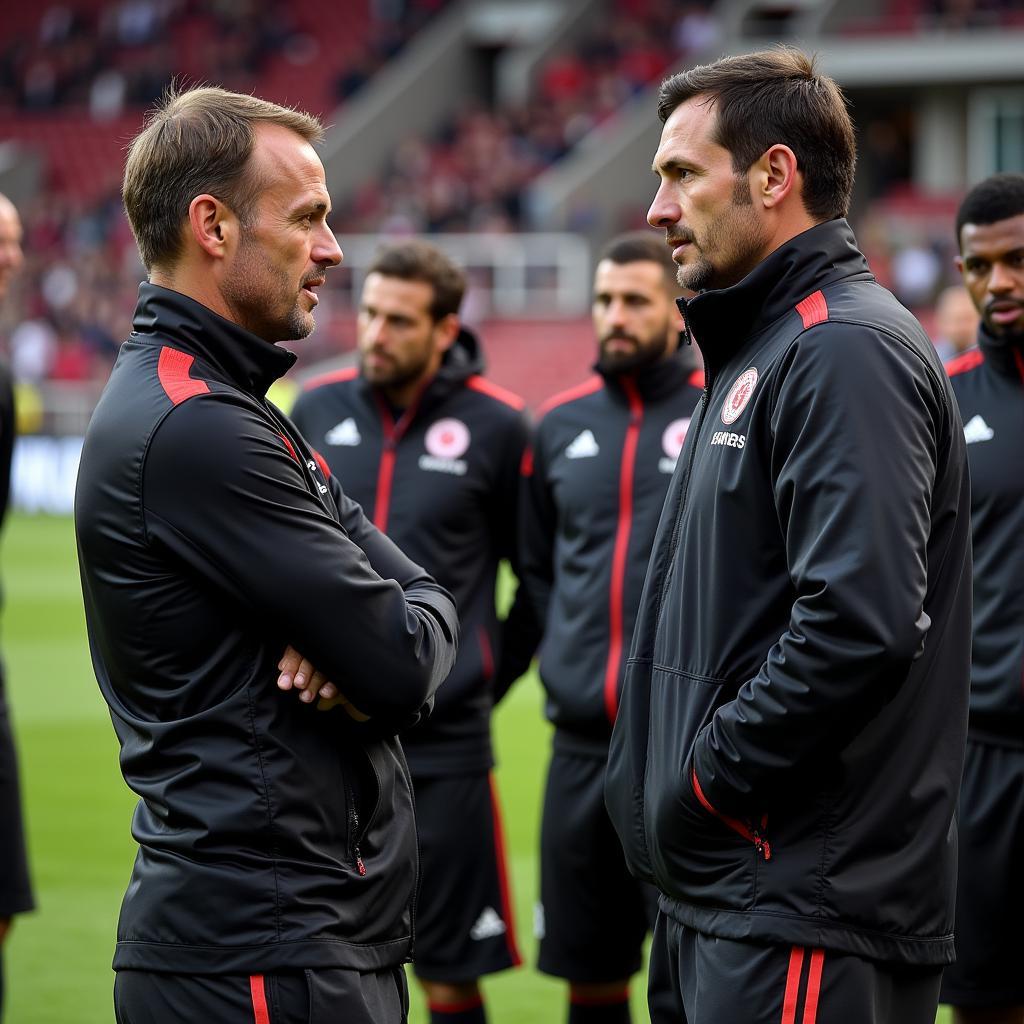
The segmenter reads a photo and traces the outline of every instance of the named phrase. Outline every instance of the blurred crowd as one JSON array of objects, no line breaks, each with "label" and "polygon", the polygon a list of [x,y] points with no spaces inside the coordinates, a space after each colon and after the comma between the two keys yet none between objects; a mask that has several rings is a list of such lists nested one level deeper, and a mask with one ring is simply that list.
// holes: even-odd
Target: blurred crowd
[{"label": "blurred crowd", "polygon": [[[609,0],[606,16],[592,20],[590,32],[550,57],[538,73],[525,103],[503,107],[470,100],[435,137],[410,135],[394,155],[386,172],[347,199],[337,196],[332,225],[338,233],[420,234],[451,231],[507,232],[531,229],[522,200],[527,183],[568,153],[592,129],[614,118],[626,102],[681,62],[714,50],[721,34],[710,0]],[[302,5],[275,0],[124,0],[116,5],[50,6],[40,15],[19,14],[24,27],[0,39],[0,117],[70,111],[98,122],[117,115],[139,117],[175,74],[244,91],[256,89],[269,62],[289,53],[301,65],[306,39]],[[21,210],[25,231],[26,270],[0,315],[0,341],[6,343],[19,382],[103,381],[127,331],[139,281],[144,275],[115,187],[91,200],[63,190],[44,190]],[[950,231],[916,227],[893,234],[884,212],[857,225],[878,276],[911,308],[928,307],[953,279]],[[326,70],[327,105],[342,102],[360,89],[444,4],[447,0],[367,0],[364,40],[355,57]],[[915,17],[980,20],[1009,16],[1010,0],[891,0],[890,10],[914,10]],[[352,338],[335,314],[318,333],[315,356],[345,348]],[[587,230],[585,209],[573,221],[544,228]],[[904,173],[897,168],[872,189],[878,196]]]}]

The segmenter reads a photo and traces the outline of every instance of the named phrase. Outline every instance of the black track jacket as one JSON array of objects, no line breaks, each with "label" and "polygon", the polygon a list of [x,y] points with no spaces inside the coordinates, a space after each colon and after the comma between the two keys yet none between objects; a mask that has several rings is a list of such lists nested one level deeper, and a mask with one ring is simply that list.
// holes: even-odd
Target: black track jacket
[{"label": "black track jacket", "polygon": [[971,508],[974,566],[974,622],[969,734],[975,739],[1024,748],[1024,354],[1020,338],[1016,344],[990,335],[982,326],[979,332],[979,346],[946,364],[963,421],[971,474],[972,501]]},{"label": "black track jacket", "polygon": [[[121,767],[127,783],[139,796],[132,832],[140,847],[120,918],[114,967],[204,974],[327,967],[367,970],[398,964],[409,957],[418,863],[410,782],[395,731],[428,701],[455,659],[457,624],[452,598],[365,520],[286,418],[264,400],[268,385],[290,367],[295,356],[254,336],[179,293],[144,283],[134,322],[86,433],[74,512],[93,665],[121,744]],[[305,704],[276,688],[278,660],[289,642],[312,660],[371,721],[357,726],[342,709]]]},{"label": "black track jacket", "polygon": [[542,407],[531,454],[523,463],[521,542],[524,581],[545,627],[539,669],[547,695],[547,715],[558,728],[555,741],[561,748],[604,755],[617,711],[623,671],[650,552],[663,502],[690,420],[702,392],[704,376],[689,347],[637,373],[596,375],[578,386],[552,397]]},{"label": "black track jacket", "polygon": [[673,478],[652,554],[611,746],[605,793],[632,871],[662,889],[661,908],[679,922],[710,935],[772,944],[817,946],[884,961],[937,965],[952,961],[956,840],[955,814],[966,731],[970,660],[971,579],[968,476],[962,425],[948,380],[929,340],[911,315],[874,280],[845,220],[834,220],[805,231],[775,251],[736,286],[699,295],[685,307],[686,320],[705,357],[707,388]]},{"label": "black track jacket", "polygon": [[516,569],[516,497],[518,469],[528,437],[522,399],[482,377],[484,362],[475,336],[463,328],[437,372],[408,409],[396,417],[381,393],[351,368],[310,380],[291,413],[294,423],[321,452],[350,495],[372,513],[373,523],[455,595],[463,640],[455,667],[439,692],[430,720],[403,734],[402,741],[414,777],[486,772],[493,765],[489,721],[492,704],[528,667],[536,646],[537,631],[520,591],[507,620],[499,624],[495,609],[495,585],[499,561],[508,557]]}]

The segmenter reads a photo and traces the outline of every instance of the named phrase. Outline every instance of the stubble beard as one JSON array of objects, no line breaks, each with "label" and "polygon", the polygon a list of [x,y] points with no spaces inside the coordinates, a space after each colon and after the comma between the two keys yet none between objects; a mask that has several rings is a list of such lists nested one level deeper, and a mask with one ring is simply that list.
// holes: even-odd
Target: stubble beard
[{"label": "stubble beard", "polygon": [[[709,225],[705,238],[700,242],[694,235],[690,241],[699,254],[690,266],[680,266],[677,271],[677,281],[680,287],[694,292],[725,289],[738,283],[761,261],[761,255],[767,240],[763,225],[756,218],[746,177],[737,175],[733,190],[731,203],[721,217]],[[706,251],[728,253],[727,261],[718,267],[706,256]]]},{"label": "stubble beard", "polygon": [[598,368],[607,373],[618,374],[642,369],[658,361],[664,357],[668,344],[668,323],[661,333],[655,335],[649,343],[643,344],[633,339],[636,343],[636,348],[630,352],[609,354],[605,351],[604,343],[608,338],[603,340],[599,347]]},{"label": "stubble beard", "polygon": [[[292,305],[284,316],[275,316],[267,301],[268,291],[285,296],[292,286],[280,269],[274,266],[264,251],[252,238],[248,232],[243,232],[235,268],[224,287],[224,294],[230,308],[235,311],[238,324],[253,334],[272,343],[297,340],[307,337],[316,326],[312,312],[303,311],[299,304],[299,291],[295,292]],[[269,289],[265,286],[268,280],[275,286]]]}]

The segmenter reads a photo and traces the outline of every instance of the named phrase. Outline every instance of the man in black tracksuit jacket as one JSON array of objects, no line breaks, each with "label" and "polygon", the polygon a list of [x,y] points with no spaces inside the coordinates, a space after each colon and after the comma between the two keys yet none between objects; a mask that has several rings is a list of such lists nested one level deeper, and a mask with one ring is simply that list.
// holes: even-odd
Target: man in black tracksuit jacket
[{"label": "man in black tracksuit jacket", "polygon": [[[265,401],[266,390],[295,360],[273,340],[309,333],[317,288],[342,255],[325,221],[329,207],[321,163],[311,145],[321,134],[314,118],[214,88],[171,96],[132,145],[125,178],[125,204],[154,283],[142,284],[133,326],[87,430],[74,511],[93,665],[121,744],[122,774],[140,798],[132,825],[139,849],[117,930],[115,1005],[119,1024],[186,1019],[232,1023],[275,1018],[397,1023],[406,1016],[402,963],[412,955],[417,863],[411,784],[396,732],[420,714],[454,661],[457,622],[451,597],[371,525],[290,422]],[[282,652],[290,644],[318,669],[298,699],[280,690],[300,685],[301,667],[277,675]],[[216,197],[178,175],[177,159],[187,168],[223,171]],[[259,181],[253,208],[228,183],[240,174]],[[162,220],[159,205],[171,195],[181,204]]]},{"label": "man in black tracksuit jacket", "polygon": [[540,970],[568,980],[571,1023],[628,1021],[628,981],[639,968],[642,944],[656,913],[656,892],[630,878],[604,806],[603,785],[611,729],[617,713],[622,676],[650,550],[667,487],[704,382],[693,349],[679,349],[680,320],[673,301],[679,293],[669,253],[652,232],[614,238],[601,255],[595,273],[593,315],[599,346],[598,372],[586,382],[550,399],[542,408],[530,457],[524,461],[522,540],[523,578],[544,624],[539,673],[547,695],[546,713],[556,728],[546,787],[541,837]]},{"label": "man in black tracksuit jacket", "polygon": [[662,86],[663,135],[654,165],[662,181],[648,219],[665,230],[684,285],[703,292],[684,306],[687,327],[704,355],[708,383],[668,493],[648,572],[611,749],[607,786],[609,808],[633,871],[663,892],[651,968],[675,979],[687,1023],[781,1019],[782,1024],[932,1024],[942,966],[953,960],[953,898],[957,844],[954,811],[965,738],[970,642],[969,498],[962,424],[935,349],[912,316],[875,282],[843,218],[852,183],[853,133],[840,92],[802,54],[790,50],[738,56],[670,78]]},{"label": "man in black tracksuit jacket", "polygon": [[946,365],[962,417],[971,473],[971,517],[974,563],[974,622],[968,739],[959,813],[960,845],[956,922],[957,961],[943,976],[942,1000],[954,1005],[954,1024],[1020,1024],[1024,1019],[1024,942],[1019,924],[1024,913],[1024,875],[1021,870],[1024,841],[1024,442],[1024,175],[996,175],[975,186],[964,200],[957,217],[958,260],[966,286],[981,316],[977,346]]},{"label": "man in black tracksuit jacket", "polygon": [[502,832],[493,778],[490,715],[495,702],[528,666],[539,637],[519,589],[507,620],[497,619],[495,589],[499,562],[508,557],[516,567],[517,477],[528,434],[522,399],[483,378],[483,355],[475,335],[458,323],[465,276],[439,249],[414,239],[384,248],[368,270],[360,300],[357,335],[363,365],[311,379],[291,412],[295,424],[322,453],[350,495],[371,513],[374,523],[455,595],[463,640],[455,667],[439,693],[430,719],[401,736],[415,785],[423,880],[418,908],[416,974],[425,987],[433,1018],[446,1024],[472,1024],[484,1015],[477,978],[519,964]]}]

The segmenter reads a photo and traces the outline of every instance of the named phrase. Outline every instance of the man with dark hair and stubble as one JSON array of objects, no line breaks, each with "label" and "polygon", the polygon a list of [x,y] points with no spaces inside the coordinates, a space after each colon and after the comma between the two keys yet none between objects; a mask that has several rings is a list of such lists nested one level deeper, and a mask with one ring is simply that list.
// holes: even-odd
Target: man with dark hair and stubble
[{"label": "man with dark hair and stubble", "polygon": [[[627,1024],[630,1018],[628,982],[641,965],[642,945],[657,914],[657,890],[630,877],[604,805],[603,786],[609,739],[616,716],[627,648],[639,602],[646,563],[669,481],[704,382],[694,350],[679,344],[682,323],[674,303],[679,292],[670,255],[658,236],[646,231],[615,237],[600,254],[593,280],[592,315],[598,346],[597,373],[580,385],[553,397],[542,407],[534,445],[524,464],[521,559],[524,580],[544,625],[539,672],[547,695],[546,712],[556,728],[545,790],[541,835],[541,897],[536,920],[540,941],[538,969],[568,981],[569,1024]],[[660,1023],[662,1006],[651,991],[652,1016]]]},{"label": "man with dark hair and stubble", "polygon": [[495,593],[499,563],[506,557],[516,566],[516,498],[519,466],[528,435],[522,400],[483,377],[484,355],[476,336],[459,321],[466,276],[442,251],[424,241],[410,240],[383,248],[367,270],[356,320],[360,365],[309,380],[291,414],[296,425],[317,446],[353,498],[371,512],[372,522],[454,594],[464,643],[428,722],[402,735],[414,783],[422,865],[417,917],[415,973],[426,995],[432,1024],[482,1024],[486,1017],[478,978],[520,964],[493,765],[489,718],[495,702],[529,666],[538,634],[520,590],[506,620],[497,619]]},{"label": "man with dark hair and stubble", "polygon": [[660,183],[647,220],[664,231],[683,285],[701,293],[681,305],[688,331],[703,353],[707,385],[673,478],[653,548],[611,746],[605,797],[632,871],[662,891],[651,961],[651,980],[676,988],[678,1018],[690,1024],[766,1021],[793,1024],[933,1024],[942,968],[952,961],[957,837],[954,815],[966,733],[971,620],[969,490],[962,425],[947,377],[921,325],[873,278],[846,221],[855,163],[853,127],[839,88],[796,49],[781,49],[727,58],[674,76],[662,83],[659,112],[664,124],[653,167]]},{"label": "man with dark hair and stubble", "polygon": [[975,348],[946,364],[963,419],[971,476],[971,522],[974,564],[974,619],[969,726],[959,811],[960,859],[956,913],[957,962],[944,972],[941,1001],[952,1005],[954,1024],[1024,1024],[1024,944],[1020,923],[1024,913],[1024,877],[1021,868],[1024,840],[1024,464],[1024,174],[999,174],[985,180],[968,192],[957,214],[958,270],[981,318]]},{"label": "man with dark hair and stubble", "polygon": [[[5,692],[4,669],[0,662],[0,1018],[2,1018],[4,997],[2,950],[11,930],[14,916],[32,909],[34,904],[29,875],[22,815],[17,756]],[[13,381],[10,367],[5,359],[0,359],[0,526],[7,514],[16,425]],[[5,298],[12,278],[22,264],[22,228],[17,209],[7,197],[0,193],[0,302]]]},{"label": "man with dark hair and stubble", "polygon": [[408,1010],[403,964],[411,955],[418,866],[411,786],[397,733],[424,715],[454,660],[458,627],[452,598],[371,524],[288,419],[266,401],[267,388],[295,362],[276,342],[303,338],[313,330],[316,291],[343,256],[327,223],[331,203],[316,150],[323,129],[311,116],[219,88],[201,88],[167,96],[128,149],[124,202],[150,281],[142,284],[134,322],[86,433],[74,513],[93,666],[119,738],[124,779],[139,797],[131,830],[140,847],[119,919],[114,999],[118,1024],[206,1021],[222,1024],[299,1020],[317,1024],[400,1024]]}]

